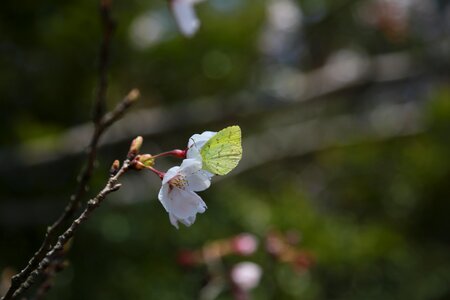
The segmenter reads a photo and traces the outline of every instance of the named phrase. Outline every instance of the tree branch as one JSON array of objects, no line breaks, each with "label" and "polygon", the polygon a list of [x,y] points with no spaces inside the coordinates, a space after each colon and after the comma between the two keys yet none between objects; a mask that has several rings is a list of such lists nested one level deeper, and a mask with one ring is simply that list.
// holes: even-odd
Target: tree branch
[{"label": "tree branch", "polygon": [[96,99],[93,109],[93,120],[95,124],[100,124],[102,118],[105,113],[106,109],[106,96],[108,84],[107,77],[110,54],[110,44],[111,38],[115,28],[115,23],[111,16],[111,0],[100,0],[100,14],[103,32],[102,36],[102,40],[100,48],[100,54],[98,71],[99,73],[99,82],[97,90]]},{"label": "tree branch", "polygon": [[75,193],[71,195],[70,199],[63,212],[55,222],[50,226],[47,229],[44,240],[39,249],[29,261],[27,265],[22,271],[11,278],[11,285],[2,300],[12,299],[15,290],[21,285],[31,272],[43,258],[45,254],[51,246],[56,235],[66,221],[70,219],[70,218],[79,207],[80,201],[86,190],[86,188],[93,172],[97,151],[99,141],[105,131],[116,121],[120,118],[139,96],[139,92],[137,89],[133,89],[116,107],[113,111],[105,115],[96,127],[91,140],[88,150],[88,155],[87,162],[79,177],[79,182],[77,187]]},{"label": "tree branch", "polygon": [[139,91],[135,89],[128,94],[123,101],[119,103],[113,111],[105,115],[107,84],[107,69],[109,61],[109,53],[111,37],[114,30],[115,24],[111,17],[111,0],[101,0],[100,5],[100,12],[103,30],[103,36],[100,48],[99,80],[93,113],[94,131],[89,144],[86,164],[78,178],[79,181],[75,193],[71,195],[70,199],[63,212],[59,217],[52,225],[48,227],[42,244],[29,261],[26,267],[20,272],[11,278],[11,285],[2,300],[6,300],[11,299],[15,293],[16,289],[23,285],[24,281],[36,267],[39,262],[43,259],[45,254],[54,241],[56,235],[66,221],[68,221],[79,207],[80,201],[86,190],[94,169],[99,141],[103,134],[114,122],[118,120],[139,96]]},{"label": "tree branch", "polygon": [[47,292],[51,289],[54,284],[54,278],[56,274],[60,272],[66,268],[68,264],[66,260],[65,261],[65,256],[70,247],[70,242],[66,244],[63,250],[56,253],[55,254],[50,264],[44,271],[43,277],[42,281],[36,291],[34,297],[28,298],[31,300],[40,300],[44,299],[47,294]]},{"label": "tree branch", "polygon": [[102,202],[106,199],[107,195],[120,189],[121,185],[118,181],[119,178],[128,171],[131,164],[130,160],[126,159],[119,171],[113,176],[111,176],[104,188],[100,192],[99,194],[92,199],[88,201],[87,206],[77,219],[73,221],[69,228],[64,233],[59,236],[55,245],[46,253],[44,258],[40,262],[35,270],[30,273],[27,278],[15,291],[12,296],[13,299],[19,296],[32,285],[35,281],[51,263],[54,255],[63,250],[68,241],[74,236],[80,225],[87,221],[87,220],[94,210],[100,206]]}]

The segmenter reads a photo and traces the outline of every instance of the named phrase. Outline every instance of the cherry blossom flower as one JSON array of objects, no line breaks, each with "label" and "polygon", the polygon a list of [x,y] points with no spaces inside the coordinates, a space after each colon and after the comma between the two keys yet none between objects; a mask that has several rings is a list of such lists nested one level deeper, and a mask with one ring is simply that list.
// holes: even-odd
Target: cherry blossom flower
[{"label": "cherry blossom flower", "polygon": [[178,221],[187,226],[191,225],[195,222],[196,214],[205,212],[207,207],[204,201],[195,192],[206,190],[210,185],[210,179],[201,168],[201,162],[195,159],[185,159],[180,166],[173,167],[166,172],[162,180],[162,186],[158,194],[158,198],[165,209],[168,212],[171,224],[178,229]]},{"label": "cherry blossom flower", "polygon": [[203,0],[170,0],[170,6],[179,28],[183,35],[190,37],[194,35],[197,31],[200,26],[200,22],[197,17],[194,9],[194,5]]}]

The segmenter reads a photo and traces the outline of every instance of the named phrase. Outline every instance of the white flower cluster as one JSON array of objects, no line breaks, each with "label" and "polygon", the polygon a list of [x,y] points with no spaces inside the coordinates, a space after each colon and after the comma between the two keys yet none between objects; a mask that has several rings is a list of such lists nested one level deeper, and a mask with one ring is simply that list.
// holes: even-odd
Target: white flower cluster
[{"label": "white flower cluster", "polygon": [[209,172],[202,169],[202,158],[200,154],[200,150],[207,141],[217,133],[215,132],[207,131],[200,134],[195,134],[189,139],[187,155],[180,166],[173,167],[166,172],[162,181],[162,186],[157,197],[169,215],[170,221],[172,225],[178,228],[178,221],[187,226],[191,225],[195,222],[196,214],[205,212],[207,206],[200,196],[195,193],[206,189],[210,186],[213,175]]}]

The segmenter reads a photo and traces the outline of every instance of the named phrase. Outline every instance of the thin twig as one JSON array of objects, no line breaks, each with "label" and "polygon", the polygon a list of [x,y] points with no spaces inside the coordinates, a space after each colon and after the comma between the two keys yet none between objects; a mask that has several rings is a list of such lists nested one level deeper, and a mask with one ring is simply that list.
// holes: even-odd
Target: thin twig
[{"label": "thin twig", "polygon": [[48,227],[44,240],[38,251],[33,256],[29,261],[26,267],[19,273],[12,277],[10,287],[2,300],[12,299],[12,296],[16,290],[36,267],[38,263],[42,260],[45,254],[49,249],[57,233],[66,221],[70,219],[70,218],[79,207],[80,201],[86,190],[87,185],[92,175],[99,141],[105,130],[109,128],[113,123],[119,119],[139,96],[139,92],[137,89],[133,89],[116,107],[113,111],[105,115],[96,128],[94,132],[89,146],[87,163],[81,174],[76,191],[70,198],[69,202],[66,206],[63,213],[59,217],[52,225]]},{"label": "thin twig", "polygon": [[15,298],[21,295],[25,290],[29,288],[50,264],[54,255],[62,250],[69,240],[74,236],[80,225],[86,221],[95,209],[99,207],[101,203],[105,200],[107,195],[120,189],[121,185],[118,181],[119,178],[129,170],[131,162],[127,158],[120,169],[115,175],[110,178],[104,188],[100,192],[99,194],[92,199],[88,201],[87,206],[77,219],[73,221],[69,228],[62,234],[58,237],[57,242],[46,254],[44,258],[40,262],[37,268],[31,272],[27,278],[13,294],[11,298]]},{"label": "thin twig", "polygon": [[100,12],[103,30],[103,36],[100,48],[99,75],[99,82],[96,97],[94,104],[93,120],[95,129],[88,147],[87,162],[79,176],[79,181],[75,193],[71,195],[70,200],[63,212],[59,217],[52,225],[48,227],[43,242],[38,250],[29,261],[26,267],[20,272],[11,278],[11,285],[2,300],[7,300],[11,298],[15,291],[24,281],[42,259],[54,241],[56,235],[66,221],[68,221],[79,207],[80,201],[86,190],[94,169],[98,145],[101,137],[105,131],[110,126],[123,115],[125,111],[134,101],[139,95],[138,90],[132,90],[118,106],[109,114],[105,115],[107,84],[107,69],[109,61],[109,53],[111,37],[114,30],[115,24],[111,17],[111,0],[101,0],[100,7]]},{"label": "thin twig", "polygon": [[102,133],[113,124],[122,117],[129,107],[139,98],[140,94],[139,90],[137,89],[132,89],[127,95],[115,108],[114,110],[106,114],[103,119],[101,123],[101,129]]},{"label": "thin twig", "polygon": [[93,120],[95,124],[100,124],[101,120],[105,114],[106,108],[106,96],[108,84],[107,75],[108,77],[108,68],[110,56],[110,48],[111,38],[115,28],[115,23],[111,16],[111,0],[100,0],[100,15],[102,26],[102,40],[100,48],[99,64],[98,68],[99,80],[96,97],[96,101],[93,108]]},{"label": "thin twig", "polygon": [[67,245],[71,244],[69,242],[63,250],[58,252],[54,255],[50,265],[45,269],[43,273],[43,277],[42,281],[36,291],[34,297],[28,298],[31,300],[41,300],[45,298],[49,290],[53,287],[54,283],[54,279],[55,275],[65,269],[68,264],[65,259],[66,252],[68,251]]}]

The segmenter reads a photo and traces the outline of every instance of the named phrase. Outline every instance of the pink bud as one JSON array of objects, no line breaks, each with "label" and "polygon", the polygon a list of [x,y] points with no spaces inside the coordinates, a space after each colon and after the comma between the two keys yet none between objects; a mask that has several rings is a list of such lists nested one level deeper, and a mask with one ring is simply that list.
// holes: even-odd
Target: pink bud
[{"label": "pink bud", "polygon": [[120,168],[120,164],[119,160],[114,160],[113,164],[111,165],[110,172],[111,175],[115,175],[119,169]]},{"label": "pink bud", "polygon": [[132,142],[130,146],[130,148],[128,154],[128,158],[131,159],[135,157],[139,152],[143,142],[143,138],[141,136],[137,136]]},{"label": "pink bud", "polygon": [[182,159],[186,158],[186,152],[188,151],[184,150],[181,150],[178,149],[171,151],[171,155],[172,155],[179,158],[184,158]]}]

